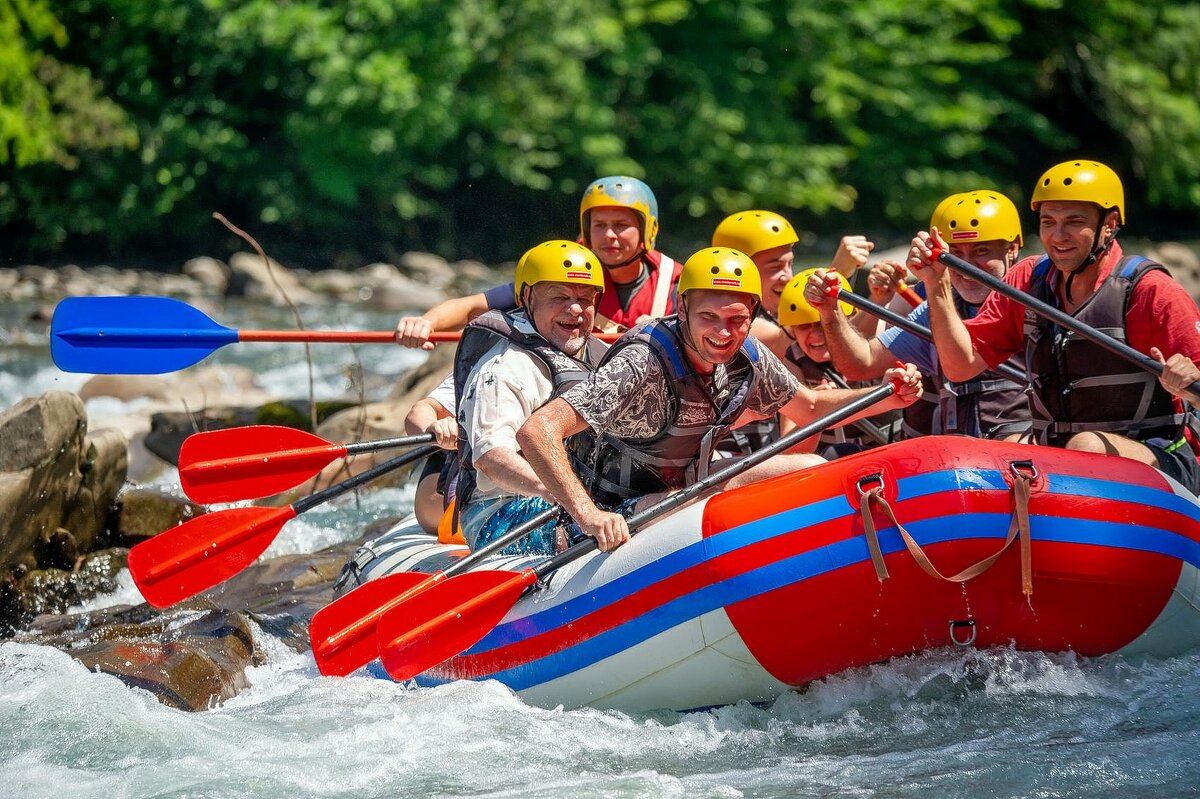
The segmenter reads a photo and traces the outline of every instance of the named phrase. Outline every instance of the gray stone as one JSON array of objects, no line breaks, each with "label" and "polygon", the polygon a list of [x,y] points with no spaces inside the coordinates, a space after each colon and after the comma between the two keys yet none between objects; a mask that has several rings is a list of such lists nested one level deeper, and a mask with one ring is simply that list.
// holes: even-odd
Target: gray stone
[{"label": "gray stone", "polygon": [[204,508],[185,499],[150,488],[132,488],[121,494],[116,504],[116,532],[121,542],[131,544],[156,535],[204,513]]},{"label": "gray stone", "polygon": [[79,396],[66,392],[52,391],[38,397],[26,398],[0,414],[0,471],[18,471],[48,464],[52,460],[62,456],[72,441],[81,441],[86,427],[85,409]]},{"label": "gray stone", "polygon": [[193,279],[210,292],[223,295],[229,283],[230,268],[219,260],[204,255],[187,261],[182,265],[182,273]]},{"label": "gray stone", "polygon": [[319,297],[304,287],[293,273],[271,258],[269,267],[260,256],[240,251],[231,257],[229,264],[231,270],[230,291],[248,298],[262,300],[278,305],[286,305],[288,300],[297,304],[317,304]]}]

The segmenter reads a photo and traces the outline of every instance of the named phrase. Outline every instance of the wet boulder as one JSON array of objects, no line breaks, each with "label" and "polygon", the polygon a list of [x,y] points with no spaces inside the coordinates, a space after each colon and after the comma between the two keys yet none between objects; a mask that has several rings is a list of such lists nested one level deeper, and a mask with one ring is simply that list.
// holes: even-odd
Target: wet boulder
[{"label": "wet boulder", "polygon": [[[105,540],[110,514],[125,478],[126,458],[124,438],[117,432],[102,430],[87,434],[84,407],[77,395],[51,391],[39,397],[25,399],[0,415],[0,580],[4,581],[0,603],[0,636],[32,615],[40,603],[64,592],[56,587],[63,581],[86,583],[86,576],[79,573],[87,555]],[[51,571],[64,575],[61,580],[44,577]]]},{"label": "wet boulder", "polygon": [[124,545],[133,545],[205,513],[203,507],[187,500],[152,488],[130,488],[121,494],[114,508],[113,539]]},{"label": "wet boulder", "polygon": [[319,303],[319,295],[305,287],[295,273],[272,259],[264,260],[260,255],[244,252],[234,253],[229,262],[231,273],[227,291],[233,295],[269,302],[275,305],[286,305],[289,300],[293,303],[311,305]]}]

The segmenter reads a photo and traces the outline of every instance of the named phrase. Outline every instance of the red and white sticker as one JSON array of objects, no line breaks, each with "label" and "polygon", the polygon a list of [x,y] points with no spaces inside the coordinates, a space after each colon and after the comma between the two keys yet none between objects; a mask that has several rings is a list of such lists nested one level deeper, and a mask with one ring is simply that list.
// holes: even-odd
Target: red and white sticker
[{"label": "red and white sticker", "polygon": [[728,278],[713,278],[712,283],[714,287],[718,286],[740,288],[742,284],[740,279]]},{"label": "red and white sticker", "polygon": [[979,238],[979,231],[968,230],[966,231],[956,231],[952,232],[950,237],[952,241],[975,240]]},{"label": "red and white sticker", "polygon": [[591,280],[592,276],[590,272],[569,271],[566,274],[567,279]]}]

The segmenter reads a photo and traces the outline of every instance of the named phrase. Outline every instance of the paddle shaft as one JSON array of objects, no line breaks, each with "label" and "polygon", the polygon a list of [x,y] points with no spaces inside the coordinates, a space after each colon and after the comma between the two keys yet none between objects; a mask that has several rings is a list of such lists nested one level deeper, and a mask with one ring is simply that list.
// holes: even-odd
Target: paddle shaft
[{"label": "paddle shaft", "polygon": [[[851,423],[878,444],[883,445],[890,443],[889,437],[883,430],[868,419],[861,419]],[[832,369],[827,367],[823,371],[827,379],[840,388],[849,390],[851,387],[842,376]]]},{"label": "paddle shaft", "polygon": [[[838,292],[838,299],[854,306],[860,310],[867,312],[928,342],[933,343],[932,330],[871,301],[840,288]],[[1027,381],[1027,376],[1009,364],[1004,363],[992,370],[1016,382],[1024,385]]]},{"label": "paddle shaft", "polygon": [[[768,445],[716,471],[647,508],[628,517],[627,523],[632,533],[646,524],[692,500],[699,495],[806,439],[874,405],[895,393],[896,385],[889,383],[877,388],[816,420],[794,430]],[[540,581],[562,567],[592,552],[598,545],[595,537],[588,538],[534,567],[531,573]]]},{"label": "paddle shaft", "polygon": [[[934,248],[934,257],[947,266],[987,286],[1060,326],[1089,340],[1108,351],[1157,376],[1162,376],[1164,365],[1109,335],[1086,324],[1059,309],[1028,294],[946,251]],[[1191,384],[1189,391],[1200,395],[1200,380]]]},{"label": "paddle shaft", "polygon": [[361,473],[297,501],[291,505],[297,515],[338,496],[353,490],[372,480],[409,463],[425,457],[438,450],[437,446],[427,445],[403,454],[372,467]]},{"label": "paddle shaft", "polygon": [[[396,331],[319,331],[297,330],[237,330],[238,342],[290,342],[333,343],[396,343]],[[436,342],[445,342],[458,341],[462,334],[457,331],[436,331],[429,334],[428,340]]]}]

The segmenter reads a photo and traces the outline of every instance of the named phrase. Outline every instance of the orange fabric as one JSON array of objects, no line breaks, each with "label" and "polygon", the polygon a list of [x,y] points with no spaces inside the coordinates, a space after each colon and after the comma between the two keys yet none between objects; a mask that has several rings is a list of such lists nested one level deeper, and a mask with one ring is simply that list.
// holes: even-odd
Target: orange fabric
[{"label": "orange fabric", "polygon": [[455,525],[455,500],[452,499],[448,505],[441,518],[438,525],[438,541],[442,544],[455,544],[464,545],[467,543],[462,534],[461,529]]}]

